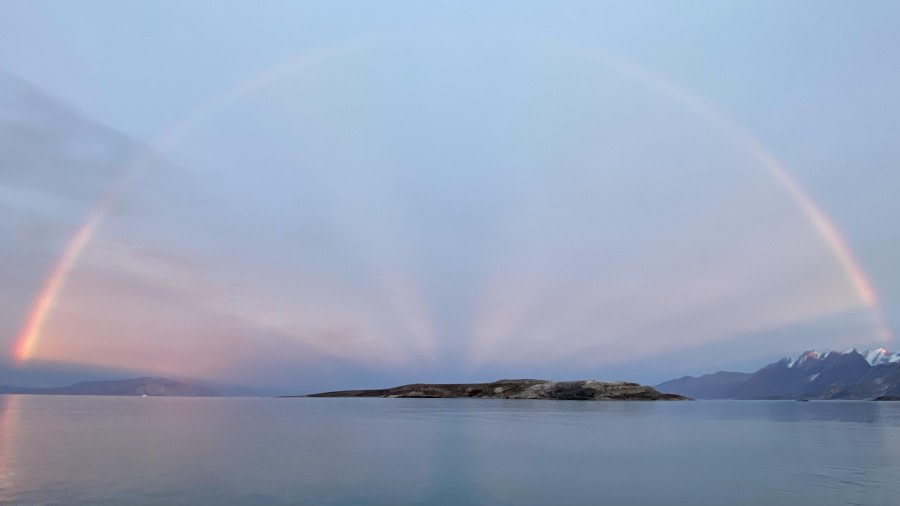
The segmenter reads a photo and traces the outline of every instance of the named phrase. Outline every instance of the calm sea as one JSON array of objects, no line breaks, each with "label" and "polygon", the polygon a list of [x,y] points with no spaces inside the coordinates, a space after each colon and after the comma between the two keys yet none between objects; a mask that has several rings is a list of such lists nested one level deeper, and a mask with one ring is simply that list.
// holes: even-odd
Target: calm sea
[{"label": "calm sea", "polygon": [[0,396],[0,504],[317,504],[700,505],[891,505],[900,504],[900,403],[759,401],[604,402],[396,399],[148,398],[98,397]]}]

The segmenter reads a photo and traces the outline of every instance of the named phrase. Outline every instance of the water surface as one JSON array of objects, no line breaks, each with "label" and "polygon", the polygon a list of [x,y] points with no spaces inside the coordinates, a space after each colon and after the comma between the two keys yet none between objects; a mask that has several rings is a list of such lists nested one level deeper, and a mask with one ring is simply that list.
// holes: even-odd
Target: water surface
[{"label": "water surface", "polygon": [[471,504],[762,505],[894,505],[900,493],[900,403],[760,401],[602,402],[465,399],[323,399],[0,396],[0,503],[19,504]]}]

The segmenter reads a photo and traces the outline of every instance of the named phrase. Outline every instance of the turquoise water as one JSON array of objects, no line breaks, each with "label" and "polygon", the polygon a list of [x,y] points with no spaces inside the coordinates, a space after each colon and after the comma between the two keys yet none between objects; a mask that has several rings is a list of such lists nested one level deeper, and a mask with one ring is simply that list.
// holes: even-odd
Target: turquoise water
[{"label": "turquoise water", "polygon": [[537,504],[685,505],[712,504],[781,505],[898,504],[900,493],[900,403],[759,401],[636,402],[595,402],[410,399],[139,398],[106,397],[0,396],[0,503],[17,504]]}]

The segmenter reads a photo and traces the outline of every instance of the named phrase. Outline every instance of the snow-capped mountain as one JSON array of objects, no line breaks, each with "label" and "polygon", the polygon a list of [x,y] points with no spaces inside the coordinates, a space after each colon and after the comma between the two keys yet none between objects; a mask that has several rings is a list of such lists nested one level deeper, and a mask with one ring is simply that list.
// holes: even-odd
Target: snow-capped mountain
[{"label": "snow-capped mountain", "polygon": [[862,352],[868,362],[873,366],[882,364],[895,363],[900,363],[900,352],[893,353],[884,348],[880,348],[870,351]]},{"label": "snow-capped mountain", "polygon": [[788,357],[782,359],[782,362],[784,362],[786,367],[791,368],[797,366],[801,366],[806,363],[810,360],[818,360],[824,357],[827,354],[820,353],[816,351],[813,350],[805,352],[796,358],[792,358]]},{"label": "snow-capped mountain", "polygon": [[[702,376],[698,378],[686,377],[670,381],[656,386],[660,391],[700,398],[769,399],[869,399],[885,395],[900,396],[900,353],[893,353],[883,348],[874,350],[861,352],[853,348],[844,352],[833,351],[827,352],[807,351],[796,357],[788,357],[766,366],[753,373],[732,373]],[[723,378],[729,379],[727,384],[722,382]],[[719,380],[712,384],[714,378]]]},{"label": "snow-capped mountain", "polygon": [[842,355],[855,353],[861,355],[872,366],[883,364],[894,363],[900,362],[900,352],[895,353],[890,351],[885,348],[880,348],[869,351],[858,351],[854,347],[842,353],[834,351],[825,353],[821,353],[813,350],[805,352],[795,358],[787,357],[782,359],[789,368],[802,364],[809,360],[819,360],[830,354],[835,354]]}]

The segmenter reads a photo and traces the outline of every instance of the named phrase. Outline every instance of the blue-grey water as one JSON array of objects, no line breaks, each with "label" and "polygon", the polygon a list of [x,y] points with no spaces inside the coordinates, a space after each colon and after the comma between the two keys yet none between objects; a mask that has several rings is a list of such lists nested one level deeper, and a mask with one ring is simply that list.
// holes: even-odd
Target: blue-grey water
[{"label": "blue-grey water", "polygon": [[900,503],[900,403],[758,401],[636,402],[595,402],[408,399],[133,398],[112,397],[0,396],[0,504],[333,504],[686,505],[709,504],[750,505],[892,505]]}]

